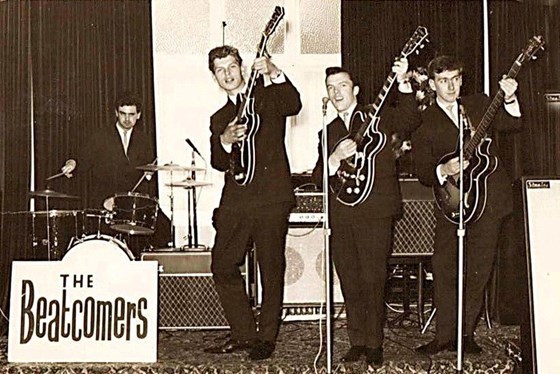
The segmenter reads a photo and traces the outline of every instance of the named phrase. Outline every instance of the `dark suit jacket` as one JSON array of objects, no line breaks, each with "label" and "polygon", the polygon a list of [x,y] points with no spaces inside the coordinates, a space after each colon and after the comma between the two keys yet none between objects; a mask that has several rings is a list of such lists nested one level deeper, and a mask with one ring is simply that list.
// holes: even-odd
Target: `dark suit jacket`
[{"label": "dark suit jacket", "polygon": [[[329,197],[331,217],[332,222],[340,221],[345,223],[349,220],[387,217],[399,214],[401,205],[401,198],[397,175],[395,157],[391,147],[391,133],[406,133],[408,129],[408,122],[402,116],[411,112],[416,106],[413,95],[405,95],[399,94],[400,103],[399,107],[386,106],[382,108],[380,117],[379,130],[387,135],[387,142],[384,148],[377,156],[375,162],[375,176],[373,188],[367,199],[360,204],[352,207],[343,204],[338,201],[334,192],[330,189]],[[332,154],[336,145],[342,138],[347,137],[349,133],[342,119],[338,116],[327,126],[328,140],[328,155]],[[322,149],[322,130],[319,134],[318,159],[311,176],[315,184],[321,187],[323,170]],[[354,120],[350,129],[350,133],[361,125],[361,121]],[[364,111],[366,107],[358,105],[353,113],[359,110]],[[413,106],[404,112],[402,106]],[[328,179],[337,178],[336,176],[332,176]]]},{"label": "dark suit jacket", "polygon": [[[435,170],[441,158],[446,155],[456,151],[459,131],[453,122],[438,105],[434,104],[421,113],[421,126],[413,133],[412,146],[412,154],[416,168],[416,172],[420,182],[428,186],[432,186],[438,182]],[[498,160],[498,168],[488,179],[488,199],[484,214],[489,214],[498,218],[507,214],[512,211],[512,193],[511,180],[506,171],[501,160]],[[482,94],[477,94],[471,96],[463,97],[461,101],[472,123],[476,128],[485,113],[490,101],[488,97]],[[521,119],[510,116],[501,105],[492,123],[491,129],[503,131],[517,129],[521,126]],[[493,141],[489,152],[497,158],[498,150]]]},{"label": "dark suit jacket", "polygon": [[[114,123],[105,127],[92,135],[82,154],[79,164],[79,172],[86,175],[86,208],[100,209],[104,200],[118,193],[126,193],[131,190],[142,176],[144,171],[136,170],[137,166],[148,164],[154,160],[154,151],[147,137],[136,124],[130,136],[128,150],[128,158],[124,152],[120,135]],[[144,180],[135,192],[154,194],[155,190],[155,181],[148,183]]]},{"label": "dark suit jacket", "polygon": [[[260,115],[261,124],[255,138],[256,163],[254,176],[252,182],[245,186],[238,185],[229,173],[224,173],[225,183],[221,197],[220,206],[234,209],[243,208],[254,208],[277,203],[295,203],[288,160],[284,143],[286,128],[286,117],[298,114],[302,106],[299,93],[290,81],[286,77],[286,82],[265,87],[261,83],[257,84],[254,95],[256,112]],[[220,140],[220,136],[228,124],[236,115],[236,107],[229,99],[228,102],[211,117],[211,164],[215,169],[225,172],[229,166],[230,154],[225,151]]]}]

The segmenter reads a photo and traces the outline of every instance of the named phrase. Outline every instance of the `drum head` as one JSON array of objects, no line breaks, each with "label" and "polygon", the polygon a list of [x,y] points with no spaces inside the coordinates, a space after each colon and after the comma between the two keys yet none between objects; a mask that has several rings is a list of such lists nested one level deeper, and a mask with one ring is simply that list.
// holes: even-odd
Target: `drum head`
[{"label": "drum head", "polygon": [[91,235],[74,241],[66,253],[64,259],[71,257],[76,257],[85,251],[93,251],[97,254],[100,261],[109,261],[112,259],[125,258],[129,260],[135,260],[133,255],[125,243],[113,237],[106,235]]}]

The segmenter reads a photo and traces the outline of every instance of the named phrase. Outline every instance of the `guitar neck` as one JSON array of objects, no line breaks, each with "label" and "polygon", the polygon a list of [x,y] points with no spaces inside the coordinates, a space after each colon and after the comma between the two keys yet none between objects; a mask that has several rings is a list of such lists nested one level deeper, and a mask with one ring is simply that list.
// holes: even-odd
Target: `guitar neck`
[{"label": "guitar neck", "polygon": [[[258,74],[256,70],[252,70],[248,81],[245,96],[243,103],[239,107],[237,113],[237,117],[241,118],[245,112],[248,99],[253,97],[254,93],[254,89],[256,85]],[[268,40],[268,36],[262,35],[259,45],[258,51],[255,58],[259,58],[264,56],[266,45]]]},{"label": "guitar neck", "polygon": [[[472,136],[465,150],[465,156],[467,159],[471,158],[482,139],[486,136],[488,128],[489,128],[499,108],[502,106],[504,98],[504,92],[500,89],[493,99],[476,129],[475,133]],[[515,78],[520,71],[521,65],[516,61],[510,69],[507,75],[508,78]]]},{"label": "guitar neck", "polygon": [[[393,84],[396,79],[396,73],[391,72],[386,79],[381,89],[373,103],[367,106],[372,109],[369,113],[370,117],[374,118],[379,116],[382,106]],[[361,126],[357,132],[354,137],[354,141],[359,144],[364,137],[365,134],[368,129],[370,122],[366,120]]]}]

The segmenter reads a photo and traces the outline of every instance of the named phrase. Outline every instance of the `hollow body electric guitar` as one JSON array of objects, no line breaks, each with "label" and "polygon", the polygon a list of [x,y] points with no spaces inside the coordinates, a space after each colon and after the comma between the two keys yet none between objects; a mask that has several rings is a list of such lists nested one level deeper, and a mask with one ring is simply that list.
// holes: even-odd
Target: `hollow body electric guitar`
[{"label": "hollow body electric guitar", "polygon": [[[396,78],[396,74],[391,72],[385,82],[374,103],[370,105],[372,109],[367,112],[356,111],[351,118],[351,122],[360,121],[361,125],[356,131],[352,130],[350,134],[339,141],[333,149],[342,141],[349,138],[355,141],[357,145],[357,152],[352,156],[342,161],[336,173],[336,178],[330,178],[330,188],[336,195],[338,201],[345,205],[352,206],[358,205],[367,199],[373,188],[375,176],[375,158],[383,149],[387,142],[387,136],[378,129],[380,119],[379,115],[383,104]],[[400,54],[400,58],[406,57],[423,46],[423,42],[427,41],[428,32],[425,27],[419,26],[404,46]]]},{"label": "hollow body electric guitar", "polygon": [[[476,222],[482,215],[486,205],[488,177],[498,168],[498,159],[490,154],[489,150],[492,140],[486,137],[489,127],[504,99],[504,92],[500,89],[493,99],[472,135],[468,130],[463,137],[464,150],[463,151],[464,159],[469,161],[469,165],[463,172],[463,223]],[[458,224],[460,220],[460,196],[460,178],[458,174],[452,177],[448,177],[446,182],[442,185],[433,186],[434,199],[438,207],[449,221]],[[521,67],[526,61],[534,58],[537,51],[543,47],[544,43],[542,36],[534,36],[527,46],[517,58],[507,74],[507,78],[515,78]],[[455,151],[441,158],[438,164],[442,164],[460,155],[460,148],[458,144]]]},{"label": "hollow body electric guitar", "polygon": [[[230,163],[228,171],[233,177],[234,181],[239,185],[246,185],[250,184],[254,176],[256,163],[255,138],[260,126],[260,117],[255,110],[255,104],[254,91],[258,76],[257,72],[253,70],[248,81],[246,91],[242,98],[236,115],[238,119],[238,124],[243,124],[247,127],[246,134],[246,138],[242,141],[233,143],[230,158]],[[273,15],[267,24],[263,33],[258,47],[257,58],[264,56],[266,53],[266,46],[269,39],[284,15],[284,8],[276,5]]]}]

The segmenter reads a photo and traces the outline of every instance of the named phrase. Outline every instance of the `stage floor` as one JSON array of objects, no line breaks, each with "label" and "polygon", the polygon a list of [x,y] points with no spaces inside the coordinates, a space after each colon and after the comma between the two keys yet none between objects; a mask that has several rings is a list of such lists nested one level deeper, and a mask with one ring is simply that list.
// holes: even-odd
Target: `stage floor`
[{"label": "stage floor", "polygon": [[[236,353],[228,355],[214,355],[203,352],[205,348],[220,342],[228,336],[228,330],[160,330],[158,341],[158,362],[153,364],[114,363],[108,364],[69,363],[59,364],[12,364],[7,362],[7,336],[0,337],[0,373],[139,373],[327,373],[324,345],[321,350],[321,339],[324,344],[325,330],[320,331],[321,324],[316,320],[310,321],[284,321],[279,336],[276,350],[271,358],[258,362],[249,361],[246,353]],[[430,325],[426,333],[422,334],[418,325],[412,321],[407,321],[397,327],[385,327],[386,338],[384,343],[385,363],[383,367],[376,369],[368,368],[364,362],[342,364],[339,360],[349,347],[344,318],[334,322],[332,373],[455,373],[457,361],[455,353],[442,353],[429,357],[414,353],[414,347],[431,340],[434,334],[433,325]],[[483,353],[479,355],[466,355],[463,361],[463,373],[520,373],[519,364],[515,357],[507,352],[512,343],[519,344],[519,328],[515,326],[494,326],[490,330],[482,320],[477,330],[475,339],[483,349]]]}]

